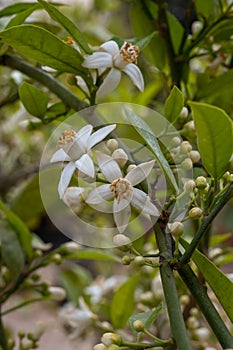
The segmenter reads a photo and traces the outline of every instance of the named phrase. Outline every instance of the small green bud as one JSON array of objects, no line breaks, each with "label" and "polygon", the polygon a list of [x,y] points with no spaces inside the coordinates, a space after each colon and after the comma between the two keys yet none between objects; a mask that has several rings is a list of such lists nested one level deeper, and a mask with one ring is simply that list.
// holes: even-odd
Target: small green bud
[{"label": "small green bud", "polygon": [[182,121],[186,120],[188,116],[188,108],[184,106],[181,111],[179,115],[179,120]]},{"label": "small green bud", "polygon": [[105,332],[101,338],[102,343],[107,346],[111,345],[112,344],[121,345],[122,343],[122,338],[119,334],[110,332],[107,332],[106,334]]},{"label": "small green bud", "polygon": [[142,321],[140,320],[135,320],[133,323],[133,327],[136,332],[140,332],[143,331],[145,326],[144,325]]},{"label": "small green bud", "polygon": [[119,248],[123,251],[129,251],[130,248],[132,244],[130,239],[126,236],[123,234],[118,234],[113,237],[113,243]]},{"label": "small green bud", "polygon": [[60,287],[54,286],[50,286],[48,289],[48,291],[50,294],[51,299],[57,301],[61,301],[65,299],[66,297],[66,293],[64,289]]},{"label": "small green bud", "polygon": [[141,266],[145,265],[146,259],[142,256],[137,256],[133,259],[135,260],[133,261],[136,266]]},{"label": "small green bud", "polygon": [[120,167],[123,168],[126,163],[127,163],[128,159],[128,157],[124,150],[120,148],[116,149],[112,154],[112,156],[117,162]]},{"label": "small green bud", "polygon": [[184,227],[182,223],[177,221],[178,222],[174,222],[170,224],[170,230],[171,234],[175,237],[179,237],[183,234],[184,230]]},{"label": "small green bud", "polygon": [[43,255],[42,250],[38,249],[34,251],[34,258],[39,258]]},{"label": "small green bud", "polygon": [[180,146],[180,149],[181,153],[186,154],[188,154],[192,149],[192,145],[187,141],[183,141]]},{"label": "small green bud", "polygon": [[196,185],[194,181],[192,180],[187,181],[184,185],[184,191],[187,193],[192,193]]},{"label": "small green bud", "polygon": [[62,261],[62,256],[59,254],[58,253],[54,254],[51,258],[51,261],[55,263],[56,265],[60,265]]},{"label": "small green bud", "polygon": [[181,167],[185,170],[191,170],[193,168],[193,164],[191,159],[189,158],[185,158],[181,163]]},{"label": "small green bud", "polygon": [[130,256],[126,255],[122,257],[122,264],[125,265],[129,265],[131,263],[132,259]]},{"label": "small green bud", "polygon": [[126,173],[130,173],[129,172],[137,167],[136,164],[131,164],[127,167],[126,172]]},{"label": "small green bud", "polygon": [[198,163],[200,161],[201,157],[199,152],[195,150],[191,150],[193,151],[190,151],[189,155],[193,163]]},{"label": "small green bud", "polygon": [[173,137],[171,141],[171,143],[172,147],[176,147],[180,145],[181,143],[181,138],[177,136],[175,137]]},{"label": "small green bud", "polygon": [[80,251],[81,245],[75,242],[71,241],[71,242],[64,243],[61,247],[60,249],[61,253],[69,254],[72,253],[76,253],[79,249]]},{"label": "small green bud", "polygon": [[200,176],[198,177],[197,177],[195,181],[196,183],[196,187],[200,190],[204,190],[208,185],[208,183],[205,177],[204,176]]},{"label": "small green bud", "polygon": [[117,148],[118,150],[119,145],[118,141],[115,139],[109,139],[108,141],[107,139],[106,145],[108,149],[112,152],[116,150]]},{"label": "small green bud", "polygon": [[203,214],[203,212],[201,208],[197,207],[193,207],[189,212],[189,215],[191,218],[196,220],[201,218]]},{"label": "small green bud", "polygon": [[33,274],[31,277],[31,278],[34,282],[38,282],[40,280],[41,276],[38,274]]},{"label": "small green bud", "polygon": [[93,348],[93,350],[107,350],[107,348],[104,344],[100,343],[98,344],[96,344]]}]

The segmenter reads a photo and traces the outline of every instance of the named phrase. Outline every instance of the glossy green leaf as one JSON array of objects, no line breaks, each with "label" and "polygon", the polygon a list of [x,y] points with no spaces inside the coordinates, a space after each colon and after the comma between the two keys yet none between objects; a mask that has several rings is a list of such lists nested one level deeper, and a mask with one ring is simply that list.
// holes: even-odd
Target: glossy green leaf
[{"label": "glossy green leaf", "polygon": [[169,30],[171,39],[173,46],[175,54],[176,54],[179,52],[179,48],[183,37],[184,29],[183,27],[177,19],[169,12],[167,12],[167,18],[169,26]]},{"label": "glossy green leaf", "polygon": [[214,246],[218,245],[231,238],[233,234],[231,233],[222,233],[218,235],[215,235],[211,236],[210,241],[210,247],[216,247]]},{"label": "glossy green leaf", "polygon": [[33,255],[33,251],[31,242],[32,240],[31,234],[27,227],[21,219],[14,213],[7,208],[1,200],[0,201],[0,210],[2,210],[5,215],[6,219],[13,230],[16,234],[19,241],[26,255],[29,259],[31,259]]},{"label": "glossy green leaf", "polygon": [[13,27],[3,31],[0,34],[0,38],[2,38],[4,42],[13,47],[21,54],[35,60],[43,65],[49,66],[57,70],[67,72],[78,74],[85,76],[87,70],[81,66],[84,59],[80,53],[71,46],[66,44],[48,31],[39,27],[34,26],[32,25],[25,24]]},{"label": "glossy green leaf", "polygon": [[21,247],[16,234],[12,231],[6,228],[1,227],[0,234],[1,252],[3,263],[7,264],[6,265],[9,269],[11,273],[13,278],[17,278],[22,270],[24,265],[24,254]]},{"label": "glossy green leaf", "polygon": [[126,109],[125,111],[128,119],[144,140],[146,144],[150,147],[154,154],[168,181],[175,191],[178,192],[178,189],[177,184],[175,178],[167,161],[161,150],[157,139],[155,135],[147,123],[134,113],[132,110]]},{"label": "glossy green leaf", "polygon": [[132,332],[137,333],[134,328],[133,325],[134,321],[139,320],[144,324],[144,328],[147,329],[154,323],[163,310],[163,305],[161,302],[157,307],[152,310],[140,313],[135,314],[130,317],[129,320],[130,330],[131,328]]},{"label": "glossy green leaf", "polygon": [[4,8],[0,11],[0,17],[5,17],[13,15],[24,11],[32,7],[38,3],[34,2],[30,2],[26,3],[27,2],[24,2],[20,3],[16,3],[12,5],[8,6]]},{"label": "glossy green leaf", "polygon": [[215,0],[204,0],[206,1],[200,0],[195,0],[195,7],[198,15],[202,17],[208,18],[214,15],[215,11],[215,7],[216,3]]},{"label": "glossy green leaf", "polygon": [[233,92],[233,86],[232,82],[233,78],[233,69],[230,69],[230,70],[213,79],[208,83],[200,89],[199,89],[197,93],[197,97],[199,100],[201,99],[217,97],[231,91]]},{"label": "glossy green leaf", "polygon": [[168,119],[169,122],[174,123],[177,119],[184,105],[184,98],[182,92],[175,86],[174,86],[171,91],[171,92],[165,102],[164,111],[166,119]]},{"label": "glossy green leaf", "polygon": [[11,19],[5,28],[5,29],[22,24],[34,11],[39,9],[41,7],[37,4],[36,4],[32,6],[31,6],[23,11],[19,12],[16,16]]},{"label": "glossy green leaf", "polygon": [[124,327],[129,318],[133,311],[135,306],[134,295],[136,287],[138,282],[139,277],[138,273],[130,278],[118,288],[114,295],[111,303],[111,307],[110,311],[111,321],[115,329],[120,329]]},{"label": "glossy green leaf", "polygon": [[142,51],[147,46],[148,46],[151,41],[156,34],[156,32],[155,31],[150,34],[146,36],[129,39],[125,40],[121,38],[115,36],[110,39],[113,40],[117,43],[120,48],[124,43],[126,41],[132,44],[133,45],[137,45],[140,51]]},{"label": "glossy green leaf", "polygon": [[55,7],[50,3],[46,2],[42,0],[38,0],[38,1],[41,5],[48,13],[51,17],[51,18],[63,26],[71,36],[74,40],[85,53],[90,54],[92,53],[92,51],[89,47],[83,35],[78,28],[72,21],[65,16]]},{"label": "glossy green leaf", "polygon": [[46,94],[40,89],[35,86],[30,84],[26,82],[23,82],[20,86],[18,92],[19,90],[19,97],[25,108],[30,114],[39,118],[43,118],[45,114],[47,109],[47,105],[49,100]]},{"label": "glossy green leaf", "polygon": [[189,102],[192,109],[197,135],[198,148],[201,155],[203,164],[208,173],[214,178],[217,179],[221,177],[226,170],[233,150],[233,131],[232,122],[228,115],[221,109],[211,105],[195,102]]},{"label": "glossy green leaf", "polygon": [[94,249],[88,248],[86,249],[81,249],[78,251],[74,253],[69,254],[67,257],[72,259],[91,260],[113,261],[119,261],[119,258],[115,255],[111,253],[104,250]]},{"label": "glossy green leaf", "polygon": [[[201,272],[218,299],[225,311],[233,323],[233,305],[232,301],[233,291],[233,282],[213,263],[203,254],[196,249],[192,256],[192,259],[197,266]],[[188,243],[182,239],[182,244],[187,250]]]}]

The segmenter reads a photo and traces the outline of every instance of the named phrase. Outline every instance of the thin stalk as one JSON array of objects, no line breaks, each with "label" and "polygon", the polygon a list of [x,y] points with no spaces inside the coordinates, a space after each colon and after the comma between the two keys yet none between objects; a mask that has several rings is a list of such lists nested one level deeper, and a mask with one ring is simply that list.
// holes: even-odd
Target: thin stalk
[{"label": "thin stalk", "polygon": [[202,237],[208,229],[210,224],[225,205],[230,199],[233,195],[233,186],[232,184],[219,200],[216,204],[211,213],[207,217],[203,218],[202,222],[199,228],[189,246],[183,255],[180,259],[180,263],[184,264],[188,262],[199,243]]},{"label": "thin stalk", "polygon": [[171,240],[167,234],[163,232],[158,223],[155,223],[154,227],[156,239],[161,256],[161,264],[160,271],[163,288],[168,311],[172,336],[174,339],[179,350],[190,350],[192,349],[186,329],[183,317],[181,310],[173,272],[169,262],[171,258],[172,244]]},{"label": "thin stalk", "polygon": [[215,308],[208,295],[205,287],[201,283],[196,276],[188,264],[184,265],[181,265],[177,268],[178,272],[185,283],[194,297],[202,312],[213,331],[216,337],[223,348],[233,348],[233,338],[229,331],[225,325],[218,312]]},{"label": "thin stalk", "polygon": [[135,343],[127,341],[123,341],[121,346],[127,346],[127,349],[134,349],[143,350],[152,348],[161,347],[169,347],[167,346],[173,344],[171,343],[173,342],[169,341],[162,343],[158,342],[150,343]]},{"label": "thin stalk", "polygon": [[28,300],[17,305],[2,312],[1,311],[1,316],[4,316],[8,314],[21,308],[32,303],[43,301],[47,300],[46,299],[45,297],[40,297],[36,298],[33,299],[29,300]]},{"label": "thin stalk", "polygon": [[1,315],[0,317],[0,348],[3,350],[9,350],[8,344],[7,343],[7,339],[4,327],[3,325]]}]

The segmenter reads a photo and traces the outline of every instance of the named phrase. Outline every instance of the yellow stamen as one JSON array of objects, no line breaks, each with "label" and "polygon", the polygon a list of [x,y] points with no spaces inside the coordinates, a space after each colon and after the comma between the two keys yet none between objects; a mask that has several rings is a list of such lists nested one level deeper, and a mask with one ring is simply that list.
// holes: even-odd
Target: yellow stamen
[{"label": "yellow stamen", "polygon": [[133,63],[137,64],[137,58],[139,53],[139,49],[138,46],[130,44],[131,43],[125,42],[121,49],[120,48],[120,53],[124,61],[126,61],[128,63]]},{"label": "yellow stamen", "polygon": [[133,191],[133,188],[130,182],[126,179],[122,178],[118,178],[111,183],[110,188],[111,192],[113,192],[114,198],[116,198],[117,201],[119,205],[119,203],[122,197],[124,199],[129,199]]},{"label": "yellow stamen", "polygon": [[67,144],[70,144],[74,142],[76,136],[76,132],[72,129],[67,129],[69,130],[64,130],[62,133],[62,134],[57,143],[57,147],[61,148],[62,147]]}]

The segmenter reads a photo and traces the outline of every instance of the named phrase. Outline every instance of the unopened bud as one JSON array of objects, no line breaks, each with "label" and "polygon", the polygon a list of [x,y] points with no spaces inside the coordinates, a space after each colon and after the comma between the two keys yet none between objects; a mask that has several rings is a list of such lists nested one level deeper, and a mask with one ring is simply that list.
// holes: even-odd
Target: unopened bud
[{"label": "unopened bud", "polygon": [[173,137],[171,141],[171,143],[172,147],[176,147],[180,145],[181,143],[181,138],[177,136],[175,137]]},{"label": "unopened bud", "polygon": [[140,332],[144,330],[144,326],[145,327],[143,322],[140,320],[135,320],[133,323],[133,327],[136,332]]},{"label": "unopened bud", "polygon": [[121,260],[123,265],[129,265],[131,263],[132,259],[130,256],[126,255],[124,256],[123,256]]},{"label": "unopened bud", "polygon": [[34,346],[34,342],[32,340],[25,338],[21,340],[20,348],[23,350],[28,350],[33,348]]},{"label": "unopened bud", "polygon": [[128,251],[131,245],[131,240],[126,236],[122,234],[118,234],[113,237],[113,242],[117,247],[121,247],[124,251]]},{"label": "unopened bud", "polygon": [[205,189],[206,188],[208,184],[206,178],[204,176],[200,176],[198,177],[197,177],[195,181],[196,183],[196,187],[201,190]]},{"label": "unopened bud", "polygon": [[107,350],[107,348],[104,344],[100,343],[98,344],[96,344],[93,348],[93,350]]},{"label": "unopened bud", "polygon": [[52,254],[51,261],[57,265],[60,265],[62,261],[62,256],[59,254],[57,253],[53,255]]},{"label": "unopened bud", "polygon": [[75,242],[66,242],[68,243],[64,243],[61,247],[61,252],[64,253],[68,254],[72,253],[76,253],[79,249],[80,251],[81,245]]},{"label": "unopened bud", "polygon": [[66,205],[70,206],[71,208],[76,209],[80,208],[82,204],[82,198],[81,193],[85,192],[84,191],[84,189],[79,187],[72,186],[67,188],[64,195],[62,199]]},{"label": "unopened bud", "polygon": [[145,265],[146,260],[145,259],[143,256],[136,256],[134,259],[134,264],[137,266],[141,266]]},{"label": "unopened bud", "polygon": [[120,148],[116,149],[112,154],[112,157],[116,160],[120,167],[123,168],[126,163],[127,163],[128,159],[128,157],[124,150]]},{"label": "unopened bud", "polygon": [[48,289],[48,291],[50,294],[51,299],[57,301],[61,301],[65,299],[66,297],[66,293],[64,289],[60,287],[52,286],[51,285]]},{"label": "unopened bud", "polygon": [[187,119],[188,115],[188,108],[184,106],[181,111],[179,117],[180,120],[185,121],[183,120]]},{"label": "unopened bud", "polygon": [[192,149],[192,145],[187,141],[183,141],[180,146],[180,149],[181,153],[186,154],[188,154]]},{"label": "unopened bud", "polygon": [[194,181],[192,180],[187,181],[184,185],[184,190],[186,193],[190,193],[193,192],[194,189],[196,185]]},{"label": "unopened bud", "polygon": [[131,164],[127,167],[126,172],[126,173],[130,173],[129,172],[137,167],[136,164]]},{"label": "unopened bud", "polygon": [[118,141],[115,139],[109,139],[108,141],[107,139],[106,145],[111,152],[116,151],[114,150],[118,149],[119,145]]},{"label": "unopened bud", "polygon": [[178,222],[174,222],[169,225],[170,231],[172,235],[178,237],[182,235],[184,231],[184,227],[182,223],[177,221]]},{"label": "unopened bud", "polygon": [[28,339],[29,339],[33,341],[38,341],[40,339],[44,332],[46,327],[42,322],[38,322],[35,327],[28,335]]},{"label": "unopened bud", "polygon": [[206,328],[205,327],[202,327],[195,329],[194,335],[196,339],[203,342],[204,341],[210,340],[209,339],[210,335],[210,331]]},{"label": "unopened bud", "polygon": [[198,33],[203,27],[203,26],[202,22],[198,21],[194,21],[191,26],[191,30],[193,34]]},{"label": "unopened bud", "polygon": [[199,152],[195,150],[191,150],[193,151],[190,151],[189,155],[193,163],[198,163],[200,161],[201,157]]},{"label": "unopened bud", "polygon": [[106,334],[105,332],[101,338],[102,343],[107,346],[110,346],[112,344],[121,345],[122,343],[122,338],[119,334],[110,332],[107,332]]},{"label": "unopened bud", "polygon": [[189,212],[189,216],[193,219],[197,219],[196,220],[201,218],[203,214],[203,212],[201,208],[197,207],[193,207]]},{"label": "unopened bud", "polygon": [[224,179],[229,182],[233,182],[233,174],[231,174],[228,170],[223,176]]},{"label": "unopened bud", "polygon": [[193,168],[193,164],[191,159],[189,158],[184,159],[181,163],[181,167],[185,170],[191,170]]}]

